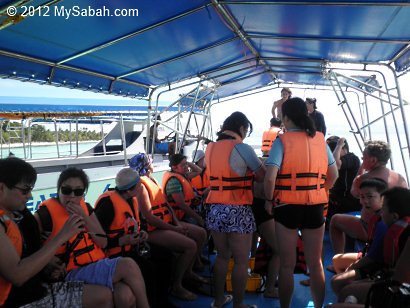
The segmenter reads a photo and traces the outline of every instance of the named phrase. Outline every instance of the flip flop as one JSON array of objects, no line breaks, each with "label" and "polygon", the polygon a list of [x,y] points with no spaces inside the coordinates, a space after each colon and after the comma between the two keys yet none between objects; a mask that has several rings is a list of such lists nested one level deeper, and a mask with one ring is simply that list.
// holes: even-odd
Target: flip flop
[{"label": "flip flop", "polygon": [[223,307],[228,304],[232,302],[233,298],[233,296],[231,295],[226,295],[224,299],[224,300],[223,304],[219,306],[215,305],[215,301],[214,300],[211,304],[211,308],[219,308]]},{"label": "flip flop", "polygon": [[336,274],[336,272],[334,266],[331,264],[327,266],[326,269],[328,271],[332,273]]}]

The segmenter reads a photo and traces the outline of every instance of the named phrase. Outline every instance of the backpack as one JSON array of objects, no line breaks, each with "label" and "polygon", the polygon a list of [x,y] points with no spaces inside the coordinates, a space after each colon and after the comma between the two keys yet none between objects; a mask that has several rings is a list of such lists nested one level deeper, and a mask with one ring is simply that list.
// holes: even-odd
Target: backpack
[{"label": "backpack", "polygon": [[384,280],[386,281],[375,282],[371,287],[368,292],[366,299],[365,307],[368,308],[370,307],[375,308],[394,308],[398,307],[403,308],[410,308],[410,284],[406,283],[401,283],[396,281],[388,280]]}]

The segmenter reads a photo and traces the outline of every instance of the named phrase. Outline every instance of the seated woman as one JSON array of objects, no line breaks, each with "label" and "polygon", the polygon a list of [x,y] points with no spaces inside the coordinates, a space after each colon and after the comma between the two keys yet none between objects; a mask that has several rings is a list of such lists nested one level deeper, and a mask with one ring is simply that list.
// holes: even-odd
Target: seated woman
[{"label": "seated woman", "polygon": [[205,283],[209,282],[208,280],[194,273],[192,269],[198,251],[198,247],[195,242],[190,237],[198,227],[191,224],[182,224],[176,217],[172,209],[167,203],[164,195],[160,186],[152,176],[153,168],[151,162],[143,152],[134,157],[130,166],[140,175],[141,183],[137,196],[138,201],[141,213],[147,219],[149,235],[148,242],[167,248],[180,254],[177,260],[176,265],[174,281],[171,288],[171,294],[183,300],[196,300],[196,295],[183,287],[182,282],[184,278]]},{"label": "seated woman", "polygon": [[108,286],[113,292],[115,307],[149,307],[143,278],[138,266],[132,259],[119,257],[112,259],[105,258],[105,254],[102,249],[106,247],[107,243],[106,236],[93,211],[92,207],[84,202],[84,195],[89,185],[89,178],[82,169],[68,168],[60,174],[57,184],[58,197],[48,199],[41,204],[35,215],[41,231],[47,238],[46,243],[52,242],[56,235],[63,227],[64,223],[74,216],[81,217],[84,223],[83,231],[73,236],[58,249],[56,254],[66,265],[67,274],[65,281],[83,281],[87,283]]}]

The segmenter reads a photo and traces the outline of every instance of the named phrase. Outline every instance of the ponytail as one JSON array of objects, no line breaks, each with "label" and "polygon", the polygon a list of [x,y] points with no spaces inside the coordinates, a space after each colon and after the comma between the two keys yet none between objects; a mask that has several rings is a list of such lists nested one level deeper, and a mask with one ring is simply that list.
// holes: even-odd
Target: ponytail
[{"label": "ponytail", "polygon": [[287,100],[282,106],[282,117],[286,116],[299,128],[305,131],[309,137],[314,137],[316,133],[316,128],[313,120],[309,117],[306,105],[302,99],[298,97],[294,97]]}]

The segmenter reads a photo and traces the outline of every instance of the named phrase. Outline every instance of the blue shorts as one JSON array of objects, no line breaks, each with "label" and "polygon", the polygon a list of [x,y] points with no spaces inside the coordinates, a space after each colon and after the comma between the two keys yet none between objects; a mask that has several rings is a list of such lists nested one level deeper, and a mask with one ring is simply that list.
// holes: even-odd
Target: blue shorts
[{"label": "blue shorts", "polygon": [[207,204],[206,226],[209,231],[215,231],[225,233],[229,233],[234,232],[243,234],[247,234],[252,233],[256,231],[256,226],[254,216],[252,212],[251,206],[239,205],[213,204]]},{"label": "blue shorts", "polygon": [[110,259],[106,258],[79,268],[74,269],[67,274],[64,281],[82,281],[88,284],[100,285],[105,286],[113,290],[113,276],[115,272],[120,257]]}]

